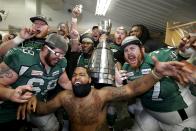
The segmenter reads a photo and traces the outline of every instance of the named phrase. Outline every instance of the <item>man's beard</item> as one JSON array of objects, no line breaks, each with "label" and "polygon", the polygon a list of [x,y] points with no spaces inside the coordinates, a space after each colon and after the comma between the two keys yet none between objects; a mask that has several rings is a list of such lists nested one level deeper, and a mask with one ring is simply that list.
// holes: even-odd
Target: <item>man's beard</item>
[{"label": "man's beard", "polygon": [[50,58],[50,53],[48,53],[45,57],[46,64],[51,67],[55,67],[53,66],[55,65],[51,64],[50,60],[51,61],[49,58]]},{"label": "man's beard", "polygon": [[138,69],[142,63],[144,58],[144,54],[141,48],[140,47],[141,56],[139,57],[137,57],[137,64],[134,66],[131,67],[134,69]]},{"label": "man's beard", "polygon": [[91,84],[75,84],[77,85],[73,85],[73,92],[76,97],[84,97],[88,95],[90,93],[91,89]]}]

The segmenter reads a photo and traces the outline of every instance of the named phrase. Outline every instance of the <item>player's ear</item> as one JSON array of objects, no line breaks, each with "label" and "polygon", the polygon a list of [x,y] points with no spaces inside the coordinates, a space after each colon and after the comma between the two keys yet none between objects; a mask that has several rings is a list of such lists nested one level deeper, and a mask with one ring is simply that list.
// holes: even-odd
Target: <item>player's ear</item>
[{"label": "player's ear", "polygon": [[89,82],[90,84],[92,80],[90,76],[89,78]]},{"label": "player's ear", "polygon": [[47,45],[44,44],[42,48],[43,51],[47,50],[47,46],[46,48]]},{"label": "player's ear", "polygon": [[145,53],[145,49],[143,45],[141,48],[141,50],[143,53],[144,54]]}]

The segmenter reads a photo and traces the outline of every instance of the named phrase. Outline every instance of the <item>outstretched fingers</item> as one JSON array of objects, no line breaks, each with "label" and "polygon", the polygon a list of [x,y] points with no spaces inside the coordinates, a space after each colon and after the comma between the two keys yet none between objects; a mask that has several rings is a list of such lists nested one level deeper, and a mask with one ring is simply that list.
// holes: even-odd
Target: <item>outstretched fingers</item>
[{"label": "outstretched fingers", "polygon": [[177,69],[179,68],[180,69],[185,66],[185,64],[181,62],[176,61],[172,61],[169,63]]},{"label": "outstretched fingers", "polygon": [[26,117],[26,115],[27,111],[26,113],[27,103],[23,103],[25,104],[21,104],[18,108],[17,113],[17,120],[21,119],[21,117],[23,121]]}]

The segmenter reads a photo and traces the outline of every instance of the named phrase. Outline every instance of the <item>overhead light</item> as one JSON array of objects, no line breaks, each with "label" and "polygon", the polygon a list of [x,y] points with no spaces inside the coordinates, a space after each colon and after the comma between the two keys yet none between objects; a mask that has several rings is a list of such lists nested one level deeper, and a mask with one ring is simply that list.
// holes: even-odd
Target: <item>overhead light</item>
[{"label": "overhead light", "polygon": [[110,4],[111,0],[97,0],[96,11],[95,10],[95,15],[97,15],[102,16],[100,15],[105,16],[106,12],[107,11]]}]

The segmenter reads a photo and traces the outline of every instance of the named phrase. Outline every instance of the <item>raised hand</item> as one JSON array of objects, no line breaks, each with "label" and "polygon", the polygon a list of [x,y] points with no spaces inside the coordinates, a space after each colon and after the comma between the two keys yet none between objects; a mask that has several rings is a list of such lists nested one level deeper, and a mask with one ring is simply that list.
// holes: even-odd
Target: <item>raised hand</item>
[{"label": "raised hand", "polygon": [[183,51],[185,48],[194,47],[192,48],[196,49],[196,36],[189,36],[191,35],[184,37],[181,39],[180,45],[179,43],[179,49]]},{"label": "raised hand", "polygon": [[155,69],[154,70],[161,76],[159,77],[168,76],[178,76],[178,70],[183,69],[181,68],[185,65],[183,63],[175,61],[163,62],[159,62],[155,56],[153,56],[152,59],[155,65]]},{"label": "raised hand", "polygon": [[192,64],[187,62],[188,61],[180,61],[185,64],[183,68],[183,70],[187,70],[185,71],[181,71],[179,74],[185,77],[187,79],[183,80],[187,82],[185,83],[191,83],[196,84],[196,66]]},{"label": "raised hand", "polygon": [[127,72],[126,70],[118,70],[116,66],[115,68],[115,82],[117,87],[120,86],[122,86],[124,80],[127,80],[128,77]]},{"label": "raised hand", "polygon": [[82,5],[76,5],[72,10],[72,16],[75,18],[79,16],[80,16],[80,15],[82,11]]},{"label": "raised hand", "polygon": [[23,39],[29,39],[33,37],[39,33],[38,31],[28,28],[24,28],[22,29],[21,30],[19,36]]},{"label": "raised hand", "polygon": [[[156,59],[157,58],[153,56],[152,59],[153,60],[155,64],[155,68],[154,69],[156,73],[157,76],[161,78],[161,77],[166,76],[171,76],[175,78],[179,81],[180,84],[184,85],[193,80],[190,79],[192,78],[194,74],[191,69],[188,68],[185,63],[181,62],[174,61],[164,62],[160,62]],[[189,75],[192,74],[192,76]]]},{"label": "raised hand", "polygon": [[195,53],[196,55],[196,35],[194,36],[187,36],[182,38],[178,48],[179,52],[180,55],[186,58],[192,57]]}]

